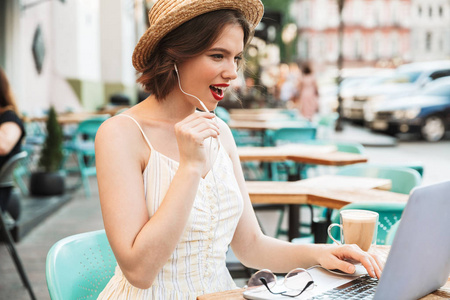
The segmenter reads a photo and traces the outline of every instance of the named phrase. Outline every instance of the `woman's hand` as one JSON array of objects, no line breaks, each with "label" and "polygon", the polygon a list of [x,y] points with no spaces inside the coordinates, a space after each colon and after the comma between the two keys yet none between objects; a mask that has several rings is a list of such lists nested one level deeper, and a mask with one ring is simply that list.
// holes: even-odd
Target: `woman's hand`
[{"label": "woman's hand", "polygon": [[180,157],[180,164],[191,164],[202,169],[206,162],[206,155],[204,143],[205,139],[210,137],[217,138],[219,134],[219,128],[213,119],[215,115],[208,112],[195,112],[184,119],[175,125],[175,132],[179,149]]},{"label": "woman's hand", "polygon": [[355,266],[351,263],[344,260],[351,260],[361,262],[368,272],[371,277],[375,277],[380,278],[382,270],[382,266],[377,256],[368,253],[362,250],[356,245],[327,245],[323,248],[323,252],[319,254],[318,259],[319,263],[324,267],[328,269],[338,269],[342,271],[350,274],[355,272]]}]

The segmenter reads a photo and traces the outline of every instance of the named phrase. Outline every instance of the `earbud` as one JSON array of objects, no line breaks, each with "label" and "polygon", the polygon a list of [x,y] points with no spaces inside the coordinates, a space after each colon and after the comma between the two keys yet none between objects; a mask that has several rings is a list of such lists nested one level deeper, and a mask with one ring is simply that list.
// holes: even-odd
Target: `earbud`
[{"label": "earbud", "polygon": [[174,68],[177,75],[177,76],[179,87],[182,93],[186,95],[194,98],[197,99],[204,110],[205,112],[209,112],[209,111],[205,105],[199,98],[195,96],[185,92],[182,88],[181,86],[181,82],[179,74],[177,67],[177,66],[174,62]]}]

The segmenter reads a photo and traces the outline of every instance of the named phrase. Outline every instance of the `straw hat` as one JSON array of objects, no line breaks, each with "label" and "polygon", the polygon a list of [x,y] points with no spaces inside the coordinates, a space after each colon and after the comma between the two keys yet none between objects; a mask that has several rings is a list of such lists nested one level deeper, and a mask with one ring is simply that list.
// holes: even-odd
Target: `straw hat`
[{"label": "straw hat", "polygon": [[217,10],[226,9],[237,10],[241,12],[249,23],[252,30],[257,26],[263,16],[264,8],[260,0],[158,0],[149,13],[149,18],[150,26],[140,39],[135,48],[132,59],[133,65],[137,71],[142,72],[144,69],[149,58],[160,40],[168,33],[182,24],[202,14]]}]

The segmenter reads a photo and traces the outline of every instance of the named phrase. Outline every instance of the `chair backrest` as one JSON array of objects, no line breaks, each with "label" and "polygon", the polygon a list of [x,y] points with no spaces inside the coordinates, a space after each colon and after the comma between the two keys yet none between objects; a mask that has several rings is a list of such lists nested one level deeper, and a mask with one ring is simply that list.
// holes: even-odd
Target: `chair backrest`
[{"label": "chair backrest", "polygon": [[228,123],[230,120],[230,115],[228,111],[223,107],[219,106],[217,106],[215,110],[215,114],[226,123]]},{"label": "chair backrest", "polygon": [[338,151],[343,152],[360,154],[364,154],[365,153],[365,149],[363,145],[359,143],[343,142],[336,142],[335,144],[337,148]]},{"label": "chair backrest", "polygon": [[398,228],[401,220],[399,220],[393,225],[392,225],[388,232],[387,237],[386,235],[385,245],[392,245],[394,239]]},{"label": "chair backrest", "polygon": [[[374,211],[379,214],[377,241],[377,245],[385,245],[386,243],[387,236],[390,231],[391,227],[400,220],[401,216],[406,205],[406,203],[365,203],[352,203],[345,206],[341,208],[341,210],[354,209],[360,209]],[[332,230],[333,237],[338,240],[340,239],[340,233],[337,227]],[[333,214],[332,222],[340,224],[340,218],[338,213]],[[330,238],[328,238],[328,243],[332,242]]]},{"label": "chair backrest", "polygon": [[99,115],[99,116],[87,119],[79,123],[76,133],[74,138],[76,139],[80,136],[83,136],[84,139],[94,140],[97,132],[100,126],[104,121],[110,117],[110,115]]},{"label": "chair backrest", "polygon": [[316,127],[310,126],[303,127],[285,127],[277,130],[272,133],[271,138],[271,142],[272,146],[283,145],[281,144],[297,143],[301,143],[307,141],[314,140],[316,137],[316,131],[317,131]]},{"label": "chair backrest", "polygon": [[54,244],[48,253],[46,263],[46,277],[48,290],[52,300],[79,299],[96,299],[113,275],[117,264],[114,256],[109,244],[104,230],[99,230],[70,236],[63,239]]},{"label": "chair backrest", "polygon": [[339,114],[335,112],[334,112],[323,115],[320,115],[319,122],[318,120],[318,125],[323,126],[334,126],[335,123],[339,116]]},{"label": "chair backrest", "polygon": [[320,145],[332,145],[336,146],[337,150],[341,152],[353,153],[358,154],[363,154],[365,153],[365,149],[363,145],[359,143],[353,142],[338,142],[323,140],[310,140],[312,141],[308,141],[304,142],[307,144]]},{"label": "chair backrest", "polygon": [[14,155],[7,161],[5,163],[0,170],[0,188],[10,187],[14,186],[13,173],[18,163],[28,155],[26,151],[22,151]]},{"label": "chair backrest", "polygon": [[403,167],[383,166],[379,165],[363,164],[355,164],[357,165],[346,166],[339,169],[337,173],[338,175],[355,176],[368,177],[390,179],[392,182],[392,186],[391,191],[394,192],[406,194],[409,194],[412,189],[417,186],[421,184],[421,178],[420,174],[416,171],[412,169]]}]

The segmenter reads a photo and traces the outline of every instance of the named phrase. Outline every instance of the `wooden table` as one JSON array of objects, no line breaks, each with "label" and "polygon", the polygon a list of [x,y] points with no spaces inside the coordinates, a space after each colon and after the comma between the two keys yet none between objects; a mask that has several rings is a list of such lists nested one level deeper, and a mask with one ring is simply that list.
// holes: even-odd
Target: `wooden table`
[{"label": "wooden table", "polygon": [[332,145],[318,145],[296,144],[290,144],[276,147],[238,147],[238,154],[241,161],[250,161],[255,160],[267,162],[283,161],[290,160],[300,163],[334,166],[340,166],[358,163],[367,162],[368,160],[367,156],[359,154],[342,152],[338,152],[336,146]]},{"label": "wooden table", "polygon": [[298,236],[299,221],[298,205],[305,204],[321,206],[333,209],[339,209],[348,204],[355,202],[406,202],[408,199],[408,195],[390,192],[385,189],[390,189],[391,181],[386,179],[353,177],[333,175],[335,176],[324,176],[292,182],[262,181],[247,181],[246,186],[252,203],[279,204],[290,205],[289,216],[289,228],[288,235],[290,241]]},{"label": "wooden table", "polygon": [[[246,289],[237,289],[228,291],[209,294],[203,295],[196,298],[199,300],[220,300],[224,299],[231,300],[244,300],[243,293]],[[450,276],[445,285],[436,291],[420,299],[431,300],[450,299]],[[375,254],[380,258],[383,265],[385,264],[388,254],[389,254],[390,246],[375,246],[368,251]]]},{"label": "wooden table", "polygon": [[[96,112],[78,112],[74,113],[70,113],[58,114],[57,119],[59,124],[64,125],[73,124],[77,124],[87,119],[95,117],[97,117],[102,114],[100,114]],[[44,117],[37,117],[27,118],[26,121],[29,122],[46,122],[47,120],[47,116],[42,116]]]},{"label": "wooden table", "polygon": [[[369,160],[366,156],[352,153],[338,152],[336,146],[332,145],[315,145],[293,144],[275,147],[238,147],[238,154],[241,161],[248,161],[255,160],[269,162],[292,160],[298,163],[315,164],[319,165],[338,166],[367,162]],[[289,239],[291,240],[298,236],[298,229],[290,226],[299,223],[300,214],[299,213],[299,203],[289,203]],[[319,196],[315,199],[323,201]],[[283,190],[285,188],[280,186],[279,190]],[[323,195],[321,194],[315,193],[318,195]],[[328,203],[326,200],[324,203]]]},{"label": "wooden table", "polygon": [[286,127],[301,127],[310,126],[307,121],[299,120],[241,120],[231,119],[228,124],[229,127],[233,129],[243,129],[257,131],[277,130]]}]

